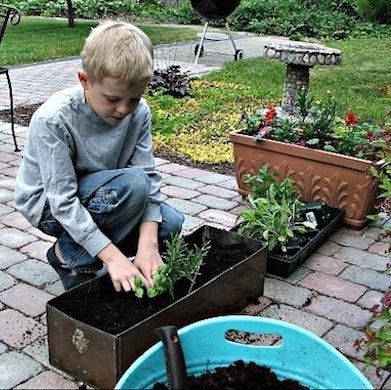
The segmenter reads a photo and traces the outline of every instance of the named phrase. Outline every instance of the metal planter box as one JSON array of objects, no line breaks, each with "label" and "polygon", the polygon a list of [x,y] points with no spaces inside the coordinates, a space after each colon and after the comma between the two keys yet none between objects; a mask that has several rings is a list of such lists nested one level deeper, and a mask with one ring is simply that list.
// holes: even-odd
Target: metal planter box
[{"label": "metal planter box", "polygon": [[[162,325],[173,324],[179,328],[199,320],[219,315],[239,313],[248,304],[262,295],[266,270],[267,250],[263,243],[245,238],[232,232],[205,226],[185,238],[190,243],[201,243],[202,237],[206,237],[210,240],[230,248],[237,244],[243,247],[243,259],[215,276],[211,275],[211,279],[198,286],[190,293],[179,298],[147,317],[140,320],[119,333],[114,333],[89,325],[89,318],[74,315],[74,307],[80,305],[81,299],[85,300],[103,291],[115,293],[108,275],[96,278],[47,302],[47,314],[49,349],[49,359],[51,364],[90,385],[97,388],[113,388],[128,367],[147,349],[159,340],[153,330]],[[139,299],[128,293],[131,312],[132,303],[136,304]],[[207,257],[204,267],[215,259]],[[250,255],[245,255],[245,251],[250,251]],[[99,302],[94,301],[94,305],[98,306]],[[106,312],[109,319],[111,312]]]}]

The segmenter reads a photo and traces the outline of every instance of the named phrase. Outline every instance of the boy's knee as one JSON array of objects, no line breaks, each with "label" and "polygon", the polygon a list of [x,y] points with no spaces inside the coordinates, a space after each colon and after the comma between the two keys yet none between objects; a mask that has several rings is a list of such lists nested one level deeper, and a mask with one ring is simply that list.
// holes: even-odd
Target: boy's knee
[{"label": "boy's knee", "polygon": [[181,232],[183,223],[185,218],[184,218],[183,214],[165,203],[161,203],[162,222],[159,227],[159,237],[163,240],[169,238],[170,235],[178,234]]},{"label": "boy's knee", "polygon": [[124,173],[125,179],[124,181],[130,190],[132,198],[136,198],[141,201],[147,201],[149,197],[151,183],[150,179],[143,169],[136,168],[132,168],[128,172]]}]

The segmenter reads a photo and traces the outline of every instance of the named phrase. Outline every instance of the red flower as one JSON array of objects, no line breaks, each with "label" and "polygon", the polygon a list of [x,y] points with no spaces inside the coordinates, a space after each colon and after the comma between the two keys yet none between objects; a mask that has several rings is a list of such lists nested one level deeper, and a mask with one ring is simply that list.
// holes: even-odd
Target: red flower
[{"label": "red flower", "polygon": [[348,112],[347,117],[346,115],[345,121],[346,125],[350,126],[354,126],[358,124],[357,119],[357,115],[353,112]]},{"label": "red flower", "polygon": [[376,137],[375,136],[373,132],[372,131],[368,131],[366,134],[366,138],[371,141],[375,140]]},{"label": "red flower", "polygon": [[272,123],[277,115],[277,113],[274,107],[270,107],[265,113],[263,118],[265,122],[270,123]]}]

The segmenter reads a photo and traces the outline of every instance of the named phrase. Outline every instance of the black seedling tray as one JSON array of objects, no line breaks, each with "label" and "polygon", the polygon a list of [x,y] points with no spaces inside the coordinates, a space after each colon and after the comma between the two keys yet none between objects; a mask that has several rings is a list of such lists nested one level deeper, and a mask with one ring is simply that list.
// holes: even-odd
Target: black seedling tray
[{"label": "black seedling tray", "polygon": [[344,213],[344,211],[338,208],[329,207],[330,213],[328,220],[323,227],[312,232],[306,236],[307,240],[304,244],[291,248],[285,253],[275,250],[269,252],[267,264],[267,273],[283,277],[287,277],[293,273],[311,254],[315,252],[318,247],[338,228],[342,220]]}]

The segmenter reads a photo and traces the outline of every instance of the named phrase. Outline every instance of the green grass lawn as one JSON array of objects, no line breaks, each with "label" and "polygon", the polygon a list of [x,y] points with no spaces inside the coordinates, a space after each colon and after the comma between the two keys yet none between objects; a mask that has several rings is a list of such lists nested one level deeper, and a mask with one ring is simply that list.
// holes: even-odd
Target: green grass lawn
[{"label": "green grass lawn", "polygon": [[[21,21],[17,26],[8,25],[1,47],[1,56],[0,65],[5,66],[23,64],[72,56],[79,56],[85,39],[88,35],[92,27],[97,25],[96,21],[77,20],[75,28],[68,28],[68,21],[64,19],[46,18],[26,17],[22,16]],[[197,30],[189,27],[176,28],[161,26],[138,25],[151,39],[154,44],[160,44],[174,42],[179,36],[181,40],[193,40],[197,38]]]},{"label": "green grass lawn", "polygon": [[[310,72],[310,92],[322,100],[329,92],[337,98],[341,116],[348,111],[353,111],[357,113],[361,120],[390,121],[391,107],[391,50],[391,38],[364,38],[344,41],[335,41],[326,43],[342,51],[343,59],[342,64],[338,66],[322,66],[314,67]],[[243,61],[228,63],[223,71],[211,74],[206,78],[222,81],[234,81],[243,85],[247,85],[256,94],[263,97],[267,100],[280,100],[282,96],[282,91],[285,74],[285,65],[262,58],[256,58]]]}]

